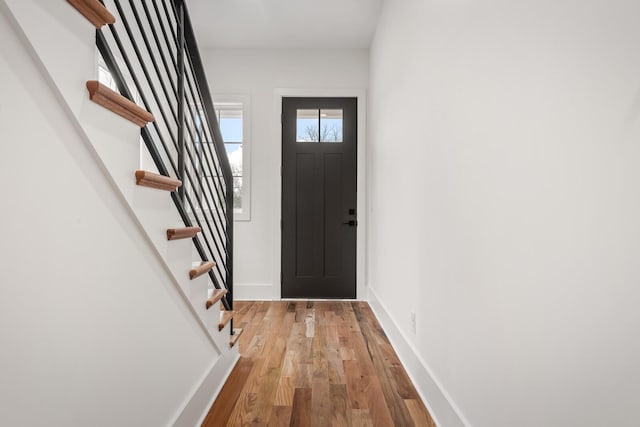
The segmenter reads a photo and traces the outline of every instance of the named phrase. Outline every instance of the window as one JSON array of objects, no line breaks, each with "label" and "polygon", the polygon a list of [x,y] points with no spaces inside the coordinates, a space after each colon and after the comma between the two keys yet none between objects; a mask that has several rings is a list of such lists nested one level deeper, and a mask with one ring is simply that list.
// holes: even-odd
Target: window
[{"label": "window", "polygon": [[343,109],[297,109],[296,134],[296,142],[311,142],[340,143],[343,139]]},{"label": "window", "polygon": [[249,130],[249,97],[245,95],[214,95],[214,103],[217,117],[231,168],[233,179],[234,213],[234,220],[250,220],[250,181]]}]

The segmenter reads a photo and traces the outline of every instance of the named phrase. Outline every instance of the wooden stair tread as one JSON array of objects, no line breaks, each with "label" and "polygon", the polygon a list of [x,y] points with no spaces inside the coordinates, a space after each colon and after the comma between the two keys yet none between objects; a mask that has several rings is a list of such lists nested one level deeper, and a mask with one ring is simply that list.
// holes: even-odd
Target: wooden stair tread
[{"label": "wooden stair tread", "polygon": [[220,332],[226,325],[234,316],[234,311],[228,310],[222,310],[220,314],[220,321],[218,325],[218,328]]},{"label": "wooden stair tread", "polygon": [[154,118],[152,114],[117,92],[104,85],[96,80],[88,80],[86,84],[91,100],[96,103],[106,108],[141,127],[145,126],[148,122],[153,122]]},{"label": "wooden stair tread", "polygon": [[231,335],[230,342],[229,341],[230,347],[233,347],[235,345],[243,331],[243,329],[241,328],[234,328],[233,331],[233,335]]},{"label": "wooden stair tread", "polygon": [[226,289],[214,289],[213,292],[206,302],[206,309],[208,309],[212,306],[217,302],[221,300],[224,295],[226,295],[227,291]]},{"label": "wooden stair tread", "polygon": [[135,172],[136,182],[137,185],[168,191],[176,191],[176,189],[182,185],[181,181],[173,178],[153,173],[148,171],[139,170]]},{"label": "wooden stair tread", "polygon": [[201,227],[187,227],[183,228],[175,228],[167,229],[167,240],[173,240],[189,238],[193,238],[197,233],[201,232]]},{"label": "wooden stair tread", "polygon": [[99,0],[66,0],[70,4],[98,29],[107,24],[111,24],[115,23],[115,18]]},{"label": "wooden stair tread", "polygon": [[202,262],[200,266],[194,268],[189,271],[189,275],[192,280],[197,277],[201,276],[201,275],[206,273],[212,269],[217,264],[213,261],[210,261],[206,262]]}]

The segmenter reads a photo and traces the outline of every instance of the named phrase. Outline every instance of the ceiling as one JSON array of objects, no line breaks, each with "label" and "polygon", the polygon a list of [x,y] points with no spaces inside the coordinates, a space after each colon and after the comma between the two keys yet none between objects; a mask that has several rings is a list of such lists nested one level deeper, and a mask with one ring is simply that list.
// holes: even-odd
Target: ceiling
[{"label": "ceiling", "polygon": [[374,33],[379,11],[383,0],[188,0],[187,5],[200,47],[269,48],[368,48]]}]

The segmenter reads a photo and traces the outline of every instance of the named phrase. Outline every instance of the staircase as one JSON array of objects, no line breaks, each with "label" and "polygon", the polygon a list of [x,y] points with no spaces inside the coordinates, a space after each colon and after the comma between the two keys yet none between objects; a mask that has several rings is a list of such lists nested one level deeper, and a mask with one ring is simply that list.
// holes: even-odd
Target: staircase
[{"label": "staircase", "polygon": [[[239,357],[235,344],[243,330],[233,327],[232,245],[233,239],[233,188],[230,168],[184,0],[132,2],[85,0],[72,0],[53,2],[6,0],[4,6],[13,16],[66,107],[90,145],[123,202],[146,235],[169,278],[190,307],[189,315],[195,318],[218,354],[208,372],[186,400],[182,411],[172,420],[171,425],[194,425],[203,417],[225,379]],[[98,50],[113,85],[95,79]],[[148,295],[149,303],[153,303],[155,295]],[[78,21],[67,26],[70,18]]]},{"label": "staircase", "polygon": [[[211,101],[184,1],[163,2],[166,16],[162,16],[157,2],[153,2],[154,12],[145,1],[141,3],[146,19],[144,23],[137,2],[112,2],[123,22],[123,27],[131,47],[127,48],[116,25],[118,21],[102,2],[95,0],[67,0],[71,5],[96,27],[97,46],[120,93],[95,80],[88,80],[86,84],[90,100],[142,128],[141,136],[159,174],[146,170],[135,170],[136,185],[170,193],[184,227],[166,229],[167,240],[191,238],[201,259],[188,273],[190,281],[206,274],[211,280],[207,293],[188,291],[196,311],[200,312],[201,298],[206,295],[205,307],[207,311],[220,300],[220,313],[216,331],[222,331],[228,322],[231,348],[243,330],[232,328],[232,265],[231,238],[233,219],[231,172]],[[133,93],[137,93],[147,108],[155,106],[161,117],[161,124],[157,124],[153,114],[135,103]],[[181,180],[170,176],[166,163],[170,164],[178,177],[185,179],[189,187],[186,191]],[[193,221],[204,225],[209,234],[203,235],[203,228],[192,226]],[[150,45],[150,38],[147,33],[153,33],[156,51]],[[133,54],[137,57],[139,68],[132,64]],[[172,138],[175,152],[166,143]],[[157,86],[161,86],[165,97],[158,94]],[[139,45],[144,43],[147,50],[145,55]],[[155,134],[146,126],[155,124]],[[209,315],[199,313],[205,323]],[[145,64],[150,61],[154,70],[149,70]],[[159,33],[164,34],[165,44],[160,41]],[[108,25],[111,34],[101,29]],[[175,84],[170,72],[175,71]],[[172,97],[168,86],[175,89]],[[187,34],[192,45],[187,45]]]}]

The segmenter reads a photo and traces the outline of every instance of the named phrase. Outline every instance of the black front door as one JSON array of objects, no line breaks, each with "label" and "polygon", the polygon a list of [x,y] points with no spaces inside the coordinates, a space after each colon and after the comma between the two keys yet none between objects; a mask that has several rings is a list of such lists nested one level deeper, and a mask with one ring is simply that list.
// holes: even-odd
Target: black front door
[{"label": "black front door", "polygon": [[357,98],[283,98],[282,127],[282,298],[356,298],[356,225]]}]

